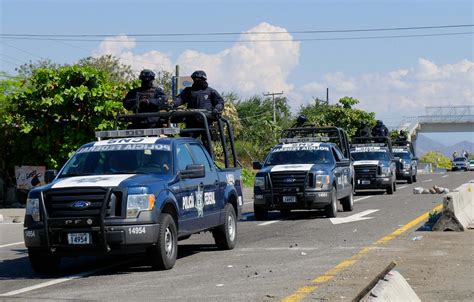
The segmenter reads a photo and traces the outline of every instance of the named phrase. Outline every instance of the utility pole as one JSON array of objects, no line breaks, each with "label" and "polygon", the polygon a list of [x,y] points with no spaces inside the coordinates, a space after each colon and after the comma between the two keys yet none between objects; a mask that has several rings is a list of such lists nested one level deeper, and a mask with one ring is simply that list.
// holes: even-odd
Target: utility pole
[{"label": "utility pole", "polygon": [[272,93],[267,93],[262,95],[267,96],[272,96],[273,104],[273,122],[276,123],[276,108],[275,99],[275,95],[281,95],[283,94],[283,90],[282,92],[274,93],[276,92]]}]

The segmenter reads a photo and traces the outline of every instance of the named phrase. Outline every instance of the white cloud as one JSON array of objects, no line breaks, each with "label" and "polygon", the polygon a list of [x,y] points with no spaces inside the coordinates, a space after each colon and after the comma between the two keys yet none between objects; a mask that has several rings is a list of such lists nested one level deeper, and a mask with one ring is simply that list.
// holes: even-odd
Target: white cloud
[{"label": "white cloud", "polygon": [[[211,54],[189,49],[180,54],[175,62],[181,66],[181,75],[190,75],[194,70],[201,69],[206,71],[211,86],[221,91],[234,91],[244,96],[268,92],[283,91],[288,94],[295,87],[287,81],[290,73],[298,64],[300,52],[300,42],[293,41],[292,35],[288,33],[286,29],[269,24],[264,22],[252,28],[247,32],[283,32],[277,35],[269,34],[250,35],[242,34],[234,45],[219,52]],[[136,71],[143,68],[164,69],[170,71],[174,70],[174,65],[169,55],[156,51],[152,51],[141,54],[135,54],[134,49],[136,45],[135,39],[123,35],[115,37],[106,38],[95,52],[95,55],[111,54],[122,59],[125,64],[130,64]],[[287,41],[262,41],[276,38]],[[119,39],[125,42],[112,42]]]},{"label": "white cloud", "polygon": [[413,68],[396,70],[386,73],[368,73],[353,77],[341,72],[337,72],[324,75],[320,80],[305,84],[299,90],[306,95],[306,100],[310,100],[312,95],[322,97],[323,87],[330,87],[330,100],[334,101],[346,95],[356,97],[362,102],[358,106],[364,110],[376,112],[378,116],[383,117],[394,122],[398,120],[404,115],[417,115],[424,114],[424,106],[474,105],[474,62],[467,60],[463,60],[454,64],[439,65],[421,57]]}]

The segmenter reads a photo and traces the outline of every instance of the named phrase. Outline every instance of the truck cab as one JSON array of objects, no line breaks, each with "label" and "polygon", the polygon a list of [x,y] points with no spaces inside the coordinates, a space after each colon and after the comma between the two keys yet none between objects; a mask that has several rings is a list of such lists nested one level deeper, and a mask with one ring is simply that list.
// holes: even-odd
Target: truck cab
[{"label": "truck cab", "polygon": [[[213,234],[217,247],[223,249],[233,249],[237,241],[237,220],[241,217],[243,201],[240,168],[234,167],[220,168],[214,164],[213,157],[198,139],[182,136],[186,129],[165,128],[99,131],[95,134],[99,140],[82,145],[55,176],[44,186],[36,188],[29,192],[24,227],[24,237],[32,268],[39,273],[49,273],[57,270],[61,257],[89,255],[145,253],[151,265],[158,269],[171,269],[176,261],[179,239],[185,239],[195,233],[209,231]],[[203,113],[176,113],[170,119],[176,123],[184,116],[199,116]],[[206,124],[202,131],[210,131]],[[169,118],[169,113],[161,114]],[[229,136],[233,144],[233,135]]]},{"label": "truck cab", "polygon": [[406,180],[408,184],[412,184],[412,183],[417,181],[417,171],[418,159],[415,155],[414,147],[411,142],[407,141],[402,141],[398,140],[398,141],[393,142],[392,148],[394,159],[398,159],[397,166],[397,180]]}]

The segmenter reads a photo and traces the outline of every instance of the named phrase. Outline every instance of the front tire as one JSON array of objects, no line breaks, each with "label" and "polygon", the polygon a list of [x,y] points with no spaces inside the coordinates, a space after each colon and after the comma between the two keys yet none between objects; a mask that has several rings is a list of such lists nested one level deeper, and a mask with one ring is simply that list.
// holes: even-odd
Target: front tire
[{"label": "front tire", "polygon": [[332,197],[331,203],[325,207],[325,214],[327,218],[335,218],[337,215],[337,192],[335,188],[333,188],[331,197]]},{"label": "front tire", "polygon": [[413,175],[413,182],[417,182],[417,175],[415,175],[417,174]]},{"label": "front tire", "polygon": [[386,192],[387,194],[392,195],[394,193],[394,189],[395,185],[393,182],[388,188],[387,186]]},{"label": "front tire", "polygon": [[231,204],[227,204],[225,208],[225,223],[217,227],[212,231],[216,246],[220,249],[225,250],[230,250],[234,248],[236,244],[237,240],[237,223],[236,216],[234,208]]},{"label": "front tire", "polygon": [[149,258],[154,269],[163,270],[167,270],[172,269],[176,261],[178,247],[177,242],[178,240],[176,224],[172,216],[166,213],[162,213],[160,217],[159,224],[159,228],[158,241],[156,245],[149,250]]},{"label": "front tire", "polygon": [[350,195],[346,197],[345,197],[341,200],[341,204],[342,204],[343,211],[353,211],[354,200],[353,195],[353,191],[351,188]]},{"label": "front tire", "polygon": [[254,206],[254,215],[256,220],[266,220],[268,217],[268,210],[262,207],[255,205]]},{"label": "front tire", "polygon": [[29,256],[29,260],[32,268],[36,273],[43,275],[53,275],[58,273],[59,271],[60,257],[55,256],[50,254],[46,252],[42,252],[31,250],[29,248],[28,252]]},{"label": "front tire", "polygon": [[413,182],[413,177],[411,176],[407,179],[407,183],[410,184],[414,183]]}]

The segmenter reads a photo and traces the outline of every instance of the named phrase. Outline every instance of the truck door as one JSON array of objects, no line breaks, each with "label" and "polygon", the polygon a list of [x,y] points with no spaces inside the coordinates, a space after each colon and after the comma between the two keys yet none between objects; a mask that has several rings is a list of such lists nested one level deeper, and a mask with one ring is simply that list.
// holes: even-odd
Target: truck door
[{"label": "truck door", "polygon": [[218,225],[220,218],[220,210],[223,209],[224,198],[223,193],[220,187],[221,186],[215,165],[211,164],[210,157],[206,153],[201,145],[197,143],[191,143],[190,146],[195,163],[204,165],[206,174],[204,178],[200,179],[200,184],[203,188],[203,199],[204,203],[203,210],[203,217],[198,218],[201,228],[206,228]]},{"label": "truck door", "polygon": [[338,198],[345,196],[351,191],[350,185],[350,162],[347,163],[347,165],[341,165],[341,160],[345,158],[339,149],[335,148],[332,148],[333,153],[336,163],[335,174],[337,185],[338,194]]},{"label": "truck door", "polygon": [[[179,188],[178,192],[175,193],[178,202],[180,214],[179,233],[191,233],[198,230],[199,226],[196,224],[198,216],[198,212],[196,208],[196,192],[198,191],[201,179],[180,179],[177,184]],[[188,165],[195,164],[186,143],[181,143],[176,146],[175,164],[177,174],[180,170],[185,170]]]}]

